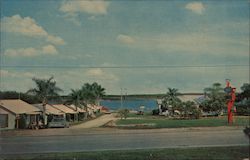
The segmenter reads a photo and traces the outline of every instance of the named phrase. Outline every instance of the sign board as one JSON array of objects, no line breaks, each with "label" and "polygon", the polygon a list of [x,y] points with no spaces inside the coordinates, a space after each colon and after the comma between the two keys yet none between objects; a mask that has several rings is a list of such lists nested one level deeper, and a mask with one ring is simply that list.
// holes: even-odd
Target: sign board
[{"label": "sign board", "polygon": [[224,91],[229,94],[230,93],[232,92],[232,88],[230,87],[226,87],[225,86]]}]

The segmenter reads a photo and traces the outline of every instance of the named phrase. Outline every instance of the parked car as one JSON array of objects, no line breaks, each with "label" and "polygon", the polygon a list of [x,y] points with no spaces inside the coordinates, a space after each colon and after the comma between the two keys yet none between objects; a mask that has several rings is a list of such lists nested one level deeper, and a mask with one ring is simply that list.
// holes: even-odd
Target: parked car
[{"label": "parked car", "polygon": [[137,113],[135,114],[140,115],[144,115],[144,112],[142,111],[137,111]]},{"label": "parked car", "polygon": [[65,118],[53,118],[51,122],[49,122],[48,127],[51,128],[60,128],[58,127],[67,128],[65,127],[69,128],[69,124],[66,120]]},{"label": "parked car", "polygon": [[205,117],[215,116],[219,116],[219,113],[215,111],[211,112],[213,111],[209,112],[202,112],[202,116]]}]

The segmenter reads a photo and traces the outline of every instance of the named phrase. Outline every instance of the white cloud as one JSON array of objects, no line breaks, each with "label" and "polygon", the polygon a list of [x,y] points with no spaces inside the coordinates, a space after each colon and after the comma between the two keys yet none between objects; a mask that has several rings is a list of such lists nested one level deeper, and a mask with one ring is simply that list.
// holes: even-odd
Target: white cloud
[{"label": "white cloud", "polygon": [[205,33],[200,33],[178,34],[165,34],[157,35],[151,36],[153,35],[142,37],[136,37],[137,41],[134,43],[133,47],[139,48],[145,50],[158,50],[170,53],[173,52],[178,52],[190,54],[211,54],[216,55],[220,54],[229,55],[234,55],[236,53],[241,56],[248,56],[248,39],[242,39],[238,38],[232,39],[228,37],[224,36],[214,35],[209,32],[208,33],[204,32]]},{"label": "white cloud", "polygon": [[27,36],[47,36],[48,34],[44,29],[35,22],[35,20],[29,17],[25,17],[23,18],[19,15],[15,15],[11,17],[4,17],[1,22],[2,29],[7,32],[19,33],[24,35]]},{"label": "white cloud", "polygon": [[52,43],[56,45],[64,45],[65,43],[65,42],[61,37],[49,35],[47,37],[47,41]]},{"label": "white cloud", "polygon": [[26,57],[30,57],[42,55],[47,54],[54,55],[58,53],[58,52],[54,46],[52,45],[46,45],[48,46],[44,46],[40,49],[35,48],[31,47],[27,48],[13,49],[8,49],[3,53],[7,56],[16,57],[21,56]]},{"label": "white cloud", "polygon": [[94,1],[85,0],[83,1],[69,1],[62,3],[62,4],[59,10],[65,13],[72,14],[72,13],[83,12],[94,15],[103,15],[107,14],[107,11],[109,4],[108,2],[102,0]]},{"label": "white cloud", "polygon": [[104,73],[101,69],[97,68],[98,69],[90,69],[85,73],[89,76],[103,76],[104,74]]},{"label": "white cloud", "polygon": [[31,78],[36,77],[36,75],[30,72],[25,72],[23,75],[26,77]]},{"label": "white cloud", "polygon": [[0,70],[0,75],[3,76],[8,76],[9,75],[9,71],[5,70]]},{"label": "white cloud", "polygon": [[117,36],[117,41],[118,41],[125,44],[131,44],[135,43],[135,39],[130,36],[121,34]]},{"label": "white cloud", "polygon": [[85,74],[87,74],[85,75],[91,78],[94,78],[104,80],[108,80],[117,81],[120,79],[112,73],[110,72],[106,72],[99,68],[95,68],[87,70]]},{"label": "white cloud", "polygon": [[165,93],[168,87],[178,88],[180,92],[202,92],[204,87],[208,87],[215,82],[220,82],[223,86],[226,78],[232,79],[232,83],[240,92],[240,86],[244,83],[248,81],[249,73],[248,67],[242,68],[225,68],[195,68],[173,69],[160,69],[146,70],[143,72],[140,70],[123,70],[122,72],[119,70],[109,70],[97,68],[89,69],[84,68],[64,69],[60,70],[56,69],[34,70],[32,69],[28,71],[20,69],[16,70],[0,70],[1,82],[1,89],[6,90],[26,91],[34,86],[34,84],[31,79],[34,77],[47,79],[53,74],[58,86],[64,90],[64,94],[68,94],[71,88],[75,89],[81,87],[85,83],[91,83],[96,82],[102,85],[106,90],[108,94],[120,94],[120,88],[127,88],[126,92],[129,94],[148,93]]},{"label": "white cloud", "polygon": [[19,34],[26,36],[33,37],[42,37],[46,39],[46,41],[50,42],[57,45],[61,45],[65,44],[64,40],[62,38],[48,34],[41,26],[39,26],[35,20],[29,17],[25,17],[23,18],[19,15],[15,15],[11,17],[4,17],[1,21],[1,31]]},{"label": "white cloud", "polygon": [[32,78],[36,76],[32,73],[30,72],[25,72],[21,74],[18,72],[14,71],[10,71],[1,69],[0,72],[0,76],[7,78],[6,77],[12,78],[10,77],[15,78],[21,78],[19,77],[23,78],[22,77]]},{"label": "white cloud", "polygon": [[203,14],[204,10],[205,12],[205,8],[203,4],[204,3],[198,2],[190,2],[192,3],[188,3],[185,7],[186,9],[190,10],[195,13],[198,14]]},{"label": "white cloud", "polygon": [[51,55],[56,54],[58,53],[56,49],[53,45],[48,45],[43,47],[42,48],[42,52],[45,54],[53,54]]},{"label": "white cloud", "polygon": [[96,16],[92,16],[87,19],[91,20],[96,20]]},{"label": "white cloud", "polygon": [[81,23],[79,19],[78,18],[79,15],[75,13],[71,13],[73,14],[67,14],[63,16],[66,20],[73,22],[73,24],[75,24],[77,26],[81,26]]},{"label": "white cloud", "polygon": [[198,54],[207,53],[213,54],[216,55],[221,54],[225,54],[229,55],[231,54],[235,55],[236,51],[239,55],[245,55],[246,47],[248,44],[243,40],[241,40],[237,39],[233,40],[227,37],[213,35],[205,34],[192,34],[188,35],[181,35],[177,36],[172,39],[166,38],[159,46],[159,48],[161,48],[165,50],[169,49],[170,50],[176,50],[190,52]]},{"label": "white cloud", "polygon": [[93,1],[89,0],[85,0],[81,1],[82,0],[79,0],[75,1],[66,1],[62,3],[60,8],[58,9],[62,12],[65,13],[64,18],[74,23],[75,25],[80,26],[81,24],[81,23],[78,17],[80,13],[86,13],[90,15],[91,16],[87,19],[90,20],[96,20],[96,16],[101,15],[106,15],[108,11],[109,2],[103,0]]},{"label": "white cloud", "polygon": [[6,55],[14,57],[17,56],[24,56],[28,57],[35,56],[38,54],[37,50],[34,48],[30,47],[28,48],[12,49],[8,49],[3,53]]},{"label": "white cloud", "polygon": [[[41,74],[29,72],[27,72],[19,70],[0,70],[1,81],[0,86],[2,90],[12,91],[10,90],[25,92],[29,89],[32,88],[33,84],[32,83],[34,82],[31,82],[33,77],[37,77],[37,75],[41,76]],[[20,83],[17,83],[18,82]]]},{"label": "white cloud", "polygon": [[117,88],[119,81],[119,77],[112,71],[99,68],[93,68],[89,69],[83,68],[78,68],[74,69],[58,70],[56,71],[51,69],[44,74],[54,73],[53,74],[57,82],[59,87],[63,85],[64,93],[69,93],[71,88],[79,88],[85,83],[91,83],[96,82],[100,84],[105,88],[108,90]]}]

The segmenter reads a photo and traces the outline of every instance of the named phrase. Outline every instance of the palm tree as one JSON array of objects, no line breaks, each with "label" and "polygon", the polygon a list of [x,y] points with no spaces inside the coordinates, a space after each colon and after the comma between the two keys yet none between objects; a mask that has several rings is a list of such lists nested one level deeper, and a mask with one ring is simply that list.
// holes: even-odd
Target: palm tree
[{"label": "palm tree", "polygon": [[77,112],[77,108],[80,107],[81,107],[82,94],[81,90],[77,90],[71,89],[71,93],[69,95],[69,100],[67,102],[75,105],[76,108],[75,108]]},{"label": "palm tree", "polygon": [[57,94],[63,90],[56,86],[56,81],[53,81],[54,77],[53,76],[48,79],[41,79],[35,78],[31,79],[35,82],[36,86],[36,88],[31,89],[26,92],[32,94],[36,96],[42,101],[43,109],[43,118],[45,126],[47,124],[46,113],[46,106],[48,102],[48,97],[55,96],[59,96],[59,94]]},{"label": "palm tree", "polygon": [[81,89],[83,98],[83,100],[86,104],[91,103],[91,104],[95,104],[99,105],[99,102],[102,96],[103,97],[105,94],[105,90],[102,86],[95,82],[91,84],[87,83],[84,84]]},{"label": "palm tree", "polygon": [[100,98],[105,94],[105,89],[101,87],[102,86],[95,82],[91,84],[89,83],[85,83],[79,90],[75,90],[71,89],[71,93],[69,95],[69,100],[66,102],[73,104],[77,107],[81,107],[84,106],[84,108],[87,112],[87,104],[95,104],[99,105]]},{"label": "palm tree", "polygon": [[91,84],[87,83],[86,83],[82,86],[81,90],[82,94],[82,100],[84,104],[90,104],[88,103],[93,104],[94,104],[95,100],[95,98],[93,88]]},{"label": "palm tree", "polygon": [[95,82],[92,84],[92,89],[94,93],[95,101],[95,103],[99,106],[100,105],[100,101],[101,97],[103,97],[105,94],[105,88],[102,88],[102,86]]},{"label": "palm tree", "polygon": [[[85,111],[88,111],[87,106],[91,100],[92,99],[93,99],[89,89],[90,89],[88,84],[84,85],[81,89],[75,89],[77,90],[71,89],[71,93],[69,95],[69,100],[68,98],[67,103],[74,104],[76,108],[76,112],[78,107],[82,108],[83,105]],[[87,117],[87,113],[84,114],[84,119],[88,118]]]},{"label": "palm tree", "polygon": [[168,88],[168,91],[163,99],[163,102],[162,102],[165,107],[173,106],[172,107],[172,114],[174,114],[174,111],[176,108],[177,110],[181,102],[181,100],[177,97],[181,94],[178,91],[178,89],[172,88]]}]

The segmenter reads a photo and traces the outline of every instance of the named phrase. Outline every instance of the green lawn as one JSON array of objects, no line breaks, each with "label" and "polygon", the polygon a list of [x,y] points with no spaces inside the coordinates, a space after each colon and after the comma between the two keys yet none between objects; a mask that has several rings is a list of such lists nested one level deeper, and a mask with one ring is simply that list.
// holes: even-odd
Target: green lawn
[{"label": "green lawn", "polygon": [[[120,124],[120,127],[137,128],[169,128],[188,127],[211,127],[224,126],[228,126],[227,119],[226,115],[222,117],[213,117],[197,119],[187,120],[181,120],[175,119],[177,120],[172,119],[160,118],[157,119],[149,117],[142,117],[141,119],[135,118],[136,119],[117,120],[116,123],[118,126],[118,128]],[[249,125],[249,116],[241,116],[239,117],[234,117],[234,122],[233,126],[245,126]],[[153,124],[155,125],[150,125],[148,126],[145,124]]]},{"label": "green lawn", "polygon": [[203,148],[167,149],[159,149],[137,150],[131,150],[109,151],[99,151],[87,152],[65,153],[59,153],[39,154],[35,154],[19,155],[18,158],[9,158],[4,160],[14,159],[37,160],[64,160],[68,159],[75,160],[241,160],[244,158],[249,158],[249,146],[235,146],[233,147],[217,147]]}]

